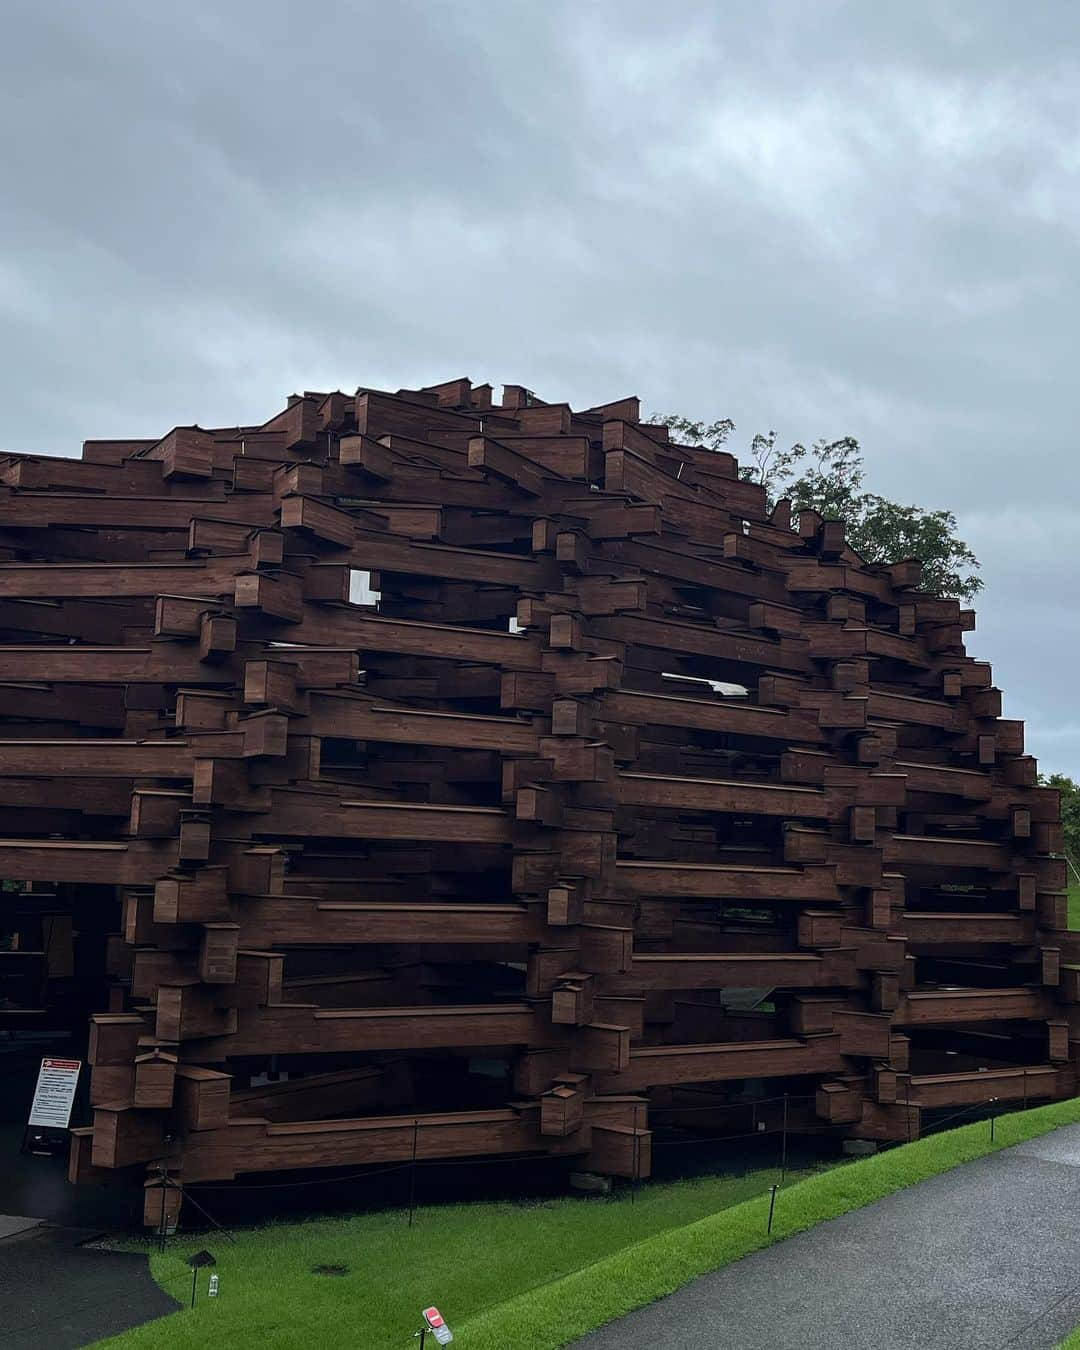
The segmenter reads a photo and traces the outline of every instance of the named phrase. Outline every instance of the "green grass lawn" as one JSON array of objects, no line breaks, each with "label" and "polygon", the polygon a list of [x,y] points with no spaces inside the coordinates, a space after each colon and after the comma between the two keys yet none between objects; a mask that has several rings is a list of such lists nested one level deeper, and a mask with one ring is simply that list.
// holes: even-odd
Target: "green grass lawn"
[{"label": "green grass lawn", "polygon": [[[423,1307],[436,1302],[455,1328],[466,1314],[473,1315],[588,1266],[631,1244],[695,1221],[763,1193],[780,1176],[778,1167],[737,1176],[708,1177],[642,1186],[633,1197],[627,1189],[609,1196],[437,1205],[417,1210],[411,1230],[406,1210],[391,1210],[239,1230],[235,1245],[220,1237],[174,1238],[164,1256],[151,1252],[154,1277],[179,1299],[190,1296],[191,1275],[183,1259],[206,1244],[217,1259],[222,1291],[217,1303],[202,1302],[194,1314],[181,1313],[169,1319],[169,1347],[207,1346],[217,1336],[230,1346],[303,1347],[307,1350],[408,1346]],[[133,1350],[162,1344],[162,1322],[101,1343]],[[315,1265],[348,1265],[347,1276],[318,1276],[311,1272]],[[810,1172],[788,1173],[795,1181]]]},{"label": "green grass lawn", "polygon": [[[790,1180],[779,1195],[772,1238],[765,1235],[769,1195],[759,1193],[777,1177],[775,1171],[644,1186],[632,1205],[628,1197],[450,1205],[421,1210],[411,1231],[401,1211],[266,1227],[238,1233],[235,1245],[220,1239],[173,1239],[170,1252],[150,1256],[154,1276],[181,1299],[191,1287],[183,1257],[205,1243],[214,1250],[221,1279],[221,1297],[99,1344],[117,1350],[227,1346],[234,1350],[408,1350],[423,1306],[435,1301],[451,1323],[462,1350],[554,1350],[615,1316],[661,1297],[699,1275],[783,1238],[957,1165],[1080,1119],[1080,1098],[998,1118],[992,1145],[988,1121],[977,1122],[846,1165]],[[346,1264],[344,1277],[314,1275],[313,1265]]]}]

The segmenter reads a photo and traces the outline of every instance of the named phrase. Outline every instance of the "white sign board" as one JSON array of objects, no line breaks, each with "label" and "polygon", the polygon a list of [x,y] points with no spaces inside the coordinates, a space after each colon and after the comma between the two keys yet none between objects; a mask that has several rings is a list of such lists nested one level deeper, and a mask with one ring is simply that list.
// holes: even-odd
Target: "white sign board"
[{"label": "white sign board", "polygon": [[37,1083],[28,1121],[28,1125],[66,1130],[68,1126],[82,1062],[73,1059],[44,1058],[41,1063]]}]

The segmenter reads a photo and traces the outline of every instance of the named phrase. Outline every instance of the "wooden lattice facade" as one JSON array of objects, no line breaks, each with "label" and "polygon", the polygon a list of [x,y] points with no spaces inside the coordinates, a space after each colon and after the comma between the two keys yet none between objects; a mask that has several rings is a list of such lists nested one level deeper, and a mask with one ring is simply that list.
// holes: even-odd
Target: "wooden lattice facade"
[{"label": "wooden lattice facade", "polygon": [[[180,1186],[262,1171],[550,1152],[607,1175],[649,1174],[650,1118],[665,1119],[792,1094],[791,1127],[877,1139],[907,1137],[927,1107],[1067,1096],[1074,1091],[1073,1009],[1080,983],[1066,920],[1057,794],[1038,786],[1019,722],[1004,720],[988,666],[964,655],[970,612],[919,590],[916,564],[869,568],[845,544],[843,524],[772,510],[729,455],[672,443],[665,427],[641,423],[636,398],[585,411],[461,380],[419,391],[304,394],[259,428],[175,429],[159,441],[87,442],[80,460],[13,455],[0,459],[0,877],[63,900],[76,933],[84,906],[115,906],[107,1004],[91,1020],[93,1126],[74,1130],[72,1177],[97,1180],[129,1167],[149,1174],[147,1216],[158,1219],[160,1161]],[[24,981],[0,1003],[0,1026],[29,1025],[49,1007],[50,970],[29,995],[35,928],[7,904],[7,963]]]}]

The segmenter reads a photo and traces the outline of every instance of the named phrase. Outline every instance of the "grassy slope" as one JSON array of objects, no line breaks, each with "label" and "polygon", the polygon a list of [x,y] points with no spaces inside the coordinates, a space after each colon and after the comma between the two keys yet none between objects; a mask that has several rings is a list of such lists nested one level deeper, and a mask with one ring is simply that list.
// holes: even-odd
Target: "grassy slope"
[{"label": "grassy slope", "polygon": [[[177,1350],[226,1344],[233,1350],[349,1350],[358,1343],[373,1350],[407,1350],[420,1307],[435,1300],[451,1322],[463,1350],[552,1350],[610,1319],[670,1292],[693,1278],[778,1240],[952,1167],[1080,1118],[1080,1098],[998,1118],[992,1146],[987,1121],[976,1123],[806,1178],[780,1192],[772,1239],[765,1235],[768,1196],[741,1197],[774,1179],[768,1174],[643,1188],[633,1207],[628,1200],[559,1200],[532,1206],[483,1204],[426,1209],[410,1231],[399,1212],[242,1232],[236,1245],[212,1241],[222,1280],[222,1298],[102,1343],[116,1350],[148,1350],[166,1343]],[[189,1280],[180,1253],[151,1258],[155,1277],[182,1297]],[[348,1264],[351,1274],[339,1279],[313,1276],[310,1267],[322,1262]]]},{"label": "grassy slope", "polygon": [[[762,1193],[780,1174],[774,1169],[739,1176],[709,1177],[641,1187],[632,1204],[628,1191],[618,1196],[432,1206],[418,1210],[413,1229],[400,1209],[238,1231],[236,1244],[214,1237],[172,1241],[166,1255],[150,1255],[154,1276],[181,1300],[188,1296],[191,1278],[183,1258],[206,1244],[217,1258],[223,1294],[215,1304],[201,1303],[194,1316],[181,1312],[168,1320],[168,1345],[179,1350],[218,1342],[234,1347],[302,1347],[306,1350],[350,1350],[358,1344],[372,1350],[409,1345],[423,1307],[436,1301],[454,1324],[467,1312],[476,1313],[590,1265],[633,1242],[694,1221]],[[133,1350],[162,1345],[165,1324],[158,1322],[102,1344]],[[313,1265],[342,1263],[351,1269],[345,1277],[314,1276]]]}]

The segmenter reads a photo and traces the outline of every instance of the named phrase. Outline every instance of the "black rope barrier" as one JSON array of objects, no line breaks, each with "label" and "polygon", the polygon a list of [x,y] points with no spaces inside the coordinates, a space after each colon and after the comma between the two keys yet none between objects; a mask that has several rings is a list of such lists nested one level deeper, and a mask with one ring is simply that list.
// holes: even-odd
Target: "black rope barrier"
[{"label": "black rope barrier", "polygon": [[[789,1136],[794,1132],[808,1140],[830,1139],[850,1130],[850,1122],[817,1121],[793,1132],[790,1118],[791,1108],[816,1102],[813,1095],[781,1094],[748,1102],[660,1106],[654,1114],[692,1115],[696,1113],[751,1112],[757,1128],[732,1134],[723,1132],[651,1140],[653,1151],[711,1144],[723,1147],[780,1134],[779,1183],[768,1185],[747,1200],[772,1193],[770,1211],[775,1209],[777,1191],[784,1187],[789,1169]],[[162,1179],[161,1250],[165,1251],[165,1188],[180,1189],[204,1218],[233,1242],[233,1235],[196,1199],[192,1192],[223,1192],[237,1196],[262,1191],[303,1190],[329,1185],[345,1185],[370,1181],[408,1169],[410,1173],[409,1199],[405,1207],[411,1227],[417,1210],[416,1176],[420,1168],[487,1168],[502,1164],[518,1166],[524,1163],[550,1161],[550,1155],[540,1152],[474,1158],[421,1158],[417,1156],[422,1121],[415,1122],[410,1159],[383,1167],[346,1174],[283,1182],[249,1183],[197,1183],[182,1188],[168,1176],[163,1165],[159,1165]],[[924,1128],[920,1127],[919,1138],[933,1137],[968,1115],[989,1110],[993,1139],[994,1109],[1000,1099],[991,1098],[959,1108]],[[632,1172],[626,1179],[632,1206],[641,1184],[639,1136],[634,1135]],[[881,1153],[916,1141],[912,1139],[867,1140]],[[758,1108],[779,1104],[778,1121],[757,1120]],[[910,1083],[905,1101],[907,1132],[911,1134]],[[733,1173],[733,1179],[772,1168],[749,1166],[744,1173]]]}]

